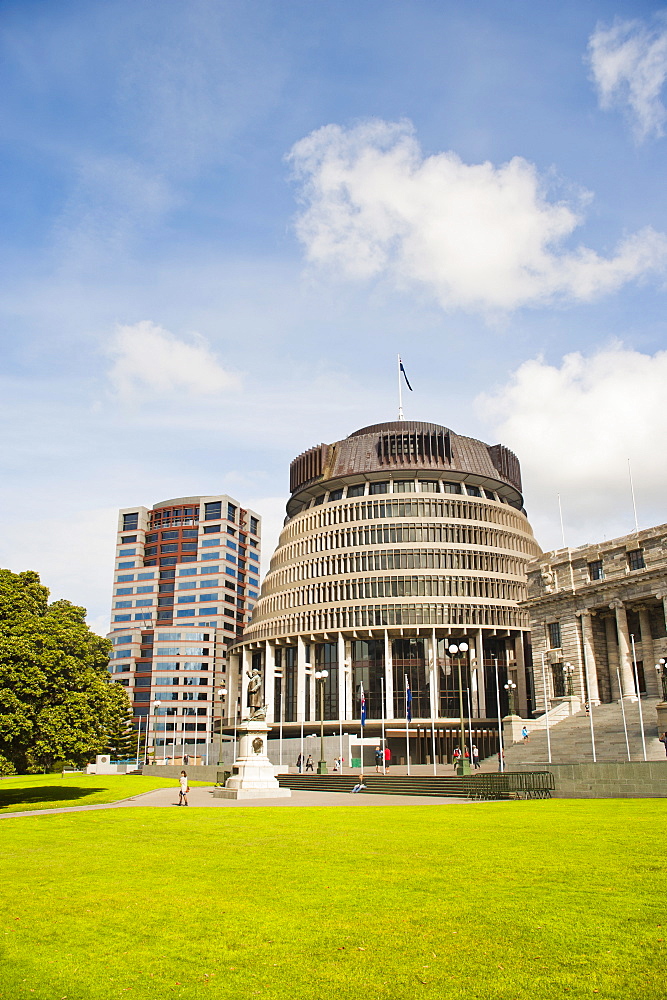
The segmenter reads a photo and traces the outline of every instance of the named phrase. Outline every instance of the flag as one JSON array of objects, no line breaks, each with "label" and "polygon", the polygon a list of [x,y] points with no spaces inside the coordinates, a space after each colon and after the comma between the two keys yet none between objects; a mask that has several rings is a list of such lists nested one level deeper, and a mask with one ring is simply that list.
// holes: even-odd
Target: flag
[{"label": "flag", "polygon": [[365,695],[363,687],[363,684],[361,684],[360,696],[361,706],[361,725],[364,726],[366,721],[366,704]]},{"label": "flag", "polygon": [[403,376],[408,387],[410,391],[413,391],[406,374],[404,366],[402,362],[399,357],[399,369]]},{"label": "flag", "polygon": [[412,695],[407,675],[405,675],[406,693],[406,716],[408,723],[412,718]]}]

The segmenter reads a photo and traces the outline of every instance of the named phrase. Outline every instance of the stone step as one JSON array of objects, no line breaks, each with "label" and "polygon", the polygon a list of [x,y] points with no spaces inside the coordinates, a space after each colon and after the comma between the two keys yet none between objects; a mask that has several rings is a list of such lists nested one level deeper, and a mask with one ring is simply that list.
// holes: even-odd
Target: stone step
[{"label": "stone step", "polygon": [[[593,709],[593,721],[597,762],[628,762],[628,743],[631,761],[640,761],[644,760],[638,703],[629,703],[625,705],[628,740],[626,745],[621,706],[615,703],[598,706]],[[549,727],[552,763],[571,763],[592,762],[593,758],[590,734],[590,720],[584,710]],[[528,742],[519,742],[505,748],[505,768],[520,765],[544,765],[548,760],[548,748],[546,730],[533,730]],[[658,703],[658,699],[642,699],[647,760],[661,760],[665,758],[665,747],[658,741],[655,707]],[[485,772],[498,771],[498,758],[494,756],[481,761],[481,770]]]}]

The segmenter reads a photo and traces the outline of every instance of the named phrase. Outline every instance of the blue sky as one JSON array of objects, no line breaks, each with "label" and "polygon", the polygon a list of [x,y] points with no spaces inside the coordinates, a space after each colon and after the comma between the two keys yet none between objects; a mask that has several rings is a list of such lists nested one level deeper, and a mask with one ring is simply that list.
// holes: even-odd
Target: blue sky
[{"label": "blue sky", "polygon": [[664,82],[667,75],[667,9],[644,3],[347,2],[71,2],[22,0],[0,6],[2,265],[0,281],[2,454],[0,565],[38,570],[55,594],[86,605],[95,628],[107,627],[116,508],[190,494],[228,492],[263,513],[271,549],[286,497],[288,463],[299,451],[395,414],[395,357],[400,351],[415,391],[405,399],[406,414],[514,448],[522,462],[527,510],[544,549],[561,545],[556,494],[561,493],[567,543],[579,544],[633,529],[627,459],[631,460],[641,526],[665,522],[665,270],[667,263]]}]

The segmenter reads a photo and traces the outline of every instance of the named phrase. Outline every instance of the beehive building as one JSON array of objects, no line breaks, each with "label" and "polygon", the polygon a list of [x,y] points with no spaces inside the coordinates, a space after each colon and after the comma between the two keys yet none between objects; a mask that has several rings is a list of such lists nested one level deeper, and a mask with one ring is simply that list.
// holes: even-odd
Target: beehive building
[{"label": "beehive building", "polygon": [[363,685],[368,728],[383,720],[406,720],[406,678],[411,690],[412,725],[416,730],[437,718],[439,725],[458,716],[458,669],[447,648],[464,640],[470,649],[461,662],[464,685],[471,698],[471,714],[476,718],[497,717],[495,663],[500,667],[501,712],[508,709],[505,680],[514,680],[521,713],[531,713],[533,702],[528,614],[518,604],[526,598],[526,564],[540,553],[523,507],[520,468],[516,456],[503,445],[490,446],[433,423],[400,421],[364,427],[343,440],[310,448],[291,463],[287,518],[248,628],[229,652],[229,673],[239,707],[246,705],[247,672],[255,666],[263,671],[268,722],[280,722],[287,733],[320,718],[314,673],[325,668],[324,719],[330,727],[359,720]]}]

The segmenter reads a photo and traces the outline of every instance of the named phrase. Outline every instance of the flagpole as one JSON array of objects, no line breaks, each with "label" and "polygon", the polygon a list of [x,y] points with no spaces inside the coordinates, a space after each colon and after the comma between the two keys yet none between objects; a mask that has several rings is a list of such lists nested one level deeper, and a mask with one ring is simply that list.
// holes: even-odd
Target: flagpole
[{"label": "flagpole", "polygon": [[589,719],[592,751],[592,755],[593,763],[596,763],[596,751],[593,718],[593,706],[591,694],[591,685],[589,676],[587,655],[586,652],[586,641],[584,631],[583,618],[582,620],[582,648],[583,662],[586,685],[586,696],[588,700]]},{"label": "flagpole", "polygon": [[364,762],[363,758],[364,744],[365,705],[365,696],[363,687],[363,683],[361,683],[360,694],[360,785],[363,781],[363,770]]},{"label": "flagpole", "polygon": [[409,726],[409,704],[410,706],[409,697],[409,683],[406,673],[405,678],[405,685],[406,721],[406,744],[407,766],[407,773],[409,777],[411,775],[410,762]]},{"label": "flagpole", "polygon": [[381,679],[382,713],[382,771],[383,775],[386,775],[386,771],[385,748],[386,744],[385,731],[385,716],[386,710],[385,706],[384,685],[384,679],[382,676]]},{"label": "flagpole", "polygon": [[436,665],[437,665],[435,629],[433,629],[431,651],[431,683],[430,687],[431,695],[431,732],[433,771],[435,777],[437,774],[435,727],[437,682]]},{"label": "flagpole", "polygon": [[628,735],[627,724],[620,675],[618,667],[616,668],[619,690],[621,707],[625,738],[628,761],[630,762],[631,758]]},{"label": "flagpole", "polygon": [[641,701],[641,695],[639,687],[638,671],[636,655],[635,638],[633,633],[631,636],[632,651],[634,670],[634,675],[638,704],[640,724],[643,753],[643,760],[647,762],[645,735],[643,716]]},{"label": "flagpole", "polygon": [[549,706],[549,696],[547,692],[546,678],[545,661],[544,651],[541,654],[543,688],[545,707],[546,733],[547,740],[548,761],[551,765],[552,762],[551,742],[550,733]]},{"label": "flagpole", "polygon": [[397,357],[398,392],[399,405],[398,406],[398,420],[400,421],[404,419],[403,409],[402,402],[402,393],[401,370],[401,360],[400,353]]},{"label": "flagpole", "polygon": [[496,691],[497,701],[497,712],[499,732],[499,771],[504,773],[504,753],[503,738],[502,721],[500,701],[499,686],[498,661],[497,657],[494,658]]}]

